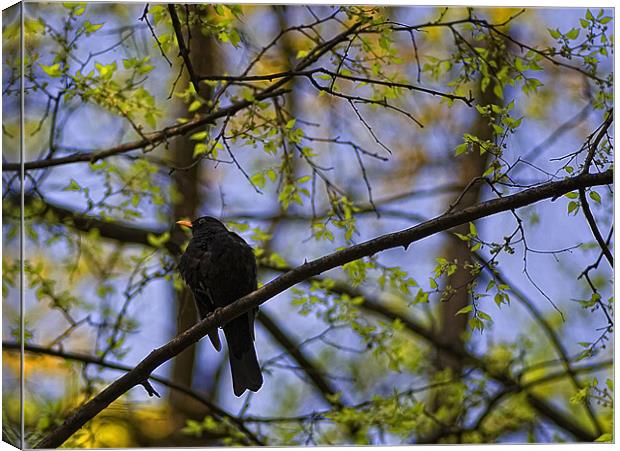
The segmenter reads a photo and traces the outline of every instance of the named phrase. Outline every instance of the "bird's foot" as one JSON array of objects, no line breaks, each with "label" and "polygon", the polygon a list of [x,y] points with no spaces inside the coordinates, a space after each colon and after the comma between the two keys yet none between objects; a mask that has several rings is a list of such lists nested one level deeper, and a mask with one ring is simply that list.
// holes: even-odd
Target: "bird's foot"
[{"label": "bird's foot", "polygon": [[145,389],[150,398],[151,397],[156,396],[157,398],[161,398],[160,394],[156,391],[147,378],[145,380],[141,382],[141,384]]}]

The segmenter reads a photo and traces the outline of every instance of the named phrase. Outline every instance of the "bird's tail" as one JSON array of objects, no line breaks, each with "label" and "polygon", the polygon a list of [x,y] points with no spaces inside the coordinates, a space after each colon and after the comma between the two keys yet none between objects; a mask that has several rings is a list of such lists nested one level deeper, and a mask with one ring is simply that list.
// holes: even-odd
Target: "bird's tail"
[{"label": "bird's tail", "polygon": [[263,383],[263,380],[260,368],[253,345],[252,344],[250,351],[242,355],[240,358],[231,353],[229,357],[232,375],[234,393],[238,397],[240,396],[248,389],[254,392],[258,391],[261,387]]},{"label": "bird's tail", "polygon": [[238,397],[244,393],[246,389],[256,392],[260,389],[263,383],[263,379],[253,342],[253,315],[248,319],[247,314],[239,317],[229,323],[224,327],[224,331],[229,349],[229,358],[232,376],[234,394]]}]

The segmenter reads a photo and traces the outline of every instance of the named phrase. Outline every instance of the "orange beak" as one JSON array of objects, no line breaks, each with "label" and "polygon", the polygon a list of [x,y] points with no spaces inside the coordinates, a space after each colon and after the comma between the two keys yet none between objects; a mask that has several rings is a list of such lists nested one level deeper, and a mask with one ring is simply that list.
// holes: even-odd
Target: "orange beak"
[{"label": "orange beak", "polygon": [[176,224],[190,228],[192,228],[192,223],[190,221],[184,220],[179,220],[181,221],[177,221]]}]

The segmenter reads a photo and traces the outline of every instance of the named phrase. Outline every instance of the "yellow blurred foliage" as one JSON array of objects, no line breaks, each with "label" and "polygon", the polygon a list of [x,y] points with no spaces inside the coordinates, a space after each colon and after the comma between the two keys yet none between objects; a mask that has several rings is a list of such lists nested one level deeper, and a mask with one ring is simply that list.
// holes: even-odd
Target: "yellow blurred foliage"
[{"label": "yellow blurred foliage", "polygon": [[129,447],[135,444],[126,423],[117,418],[107,416],[103,418],[97,417],[76,433],[62,445],[62,448],[116,448]]},{"label": "yellow blurred foliage", "polygon": [[497,7],[492,8],[484,9],[489,15],[490,21],[493,23],[503,23],[520,12],[523,8],[498,7]]},{"label": "yellow blurred foliage", "polygon": [[3,366],[11,370],[14,374],[18,374],[20,370],[20,363],[19,354],[14,351],[10,351],[3,350],[3,356],[2,354],[3,362]]},{"label": "yellow blurred foliage", "polygon": [[105,410],[102,415],[96,417],[64,444],[62,448],[107,448],[132,447],[139,446],[139,436],[148,437],[149,442],[164,439],[172,434],[178,429],[178,425],[172,416],[168,408],[159,404],[147,404],[133,403],[129,405],[128,401],[116,401]]},{"label": "yellow blurred foliage", "polygon": [[137,425],[141,432],[143,434],[155,440],[163,438],[173,433],[176,428],[176,424],[170,416],[170,410],[163,406],[154,406],[150,408],[141,409],[135,412],[134,418],[138,420]]}]

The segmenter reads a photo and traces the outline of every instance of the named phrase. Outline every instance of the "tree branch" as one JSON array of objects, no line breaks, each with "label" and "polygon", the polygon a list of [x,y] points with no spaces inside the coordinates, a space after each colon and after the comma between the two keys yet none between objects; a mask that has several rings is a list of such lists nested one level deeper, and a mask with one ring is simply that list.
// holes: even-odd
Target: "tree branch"
[{"label": "tree branch", "polygon": [[[557,371],[541,377],[522,385],[518,391],[513,387],[506,387],[495,394],[488,402],[483,412],[480,414],[472,427],[443,431],[427,439],[424,443],[436,443],[442,438],[457,434],[461,434],[465,432],[472,432],[481,430],[484,421],[494,412],[493,408],[499,405],[508,395],[532,388],[536,386],[552,382],[563,378],[567,376],[566,371]],[[575,374],[581,374],[599,371],[612,366],[613,362],[611,359],[586,365],[582,365],[574,368],[573,370]],[[548,412],[547,405],[544,412]],[[566,425],[566,421],[562,421],[562,424]]]},{"label": "tree branch", "polygon": [[[329,290],[335,293],[346,294],[354,298],[362,298],[363,302],[358,305],[359,308],[366,310],[391,321],[398,320],[406,330],[430,343],[433,347],[461,360],[466,364],[481,369],[490,377],[504,386],[501,397],[511,393],[520,393],[528,390],[538,383],[538,379],[528,383],[522,383],[516,378],[505,372],[499,372],[482,359],[466,350],[446,341],[413,318],[391,309],[375,299],[369,298],[360,291],[337,281]],[[577,423],[573,424],[568,416],[536,395],[528,393],[536,402],[531,404],[537,411],[541,405],[544,410],[539,412],[546,416],[573,435],[583,441],[592,441],[597,437]],[[548,382],[556,378],[569,376],[566,370],[541,378],[540,382]],[[548,417],[549,412],[553,412],[552,417]],[[574,372],[581,371],[575,367]],[[559,419],[557,423],[553,418]],[[597,369],[599,364],[594,364]],[[600,364],[605,365],[606,361]]]},{"label": "tree branch", "polygon": [[[218,119],[231,116],[251,105],[258,100],[276,97],[290,91],[286,89],[281,89],[291,78],[285,77],[254,95],[254,99],[236,102],[229,106],[199,117],[184,124],[167,127],[159,131],[145,134],[143,139],[102,150],[74,154],[63,157],[27,162],[23,165],[25,170],[38,169],[79,162],[94,162],[108,157],[151,146],[153,147],[171,137],[186,134],[202,126],[212,123]],[[299,72],[317,61],[324,55],[358,29],[363,23],[356,22],[329,40],[318,45],[305,57],[298,63],[294,70]],[[20,171],[20,163],[3,163],[1,171]]]},{"label": "tree branch", "polygon": [[173,27],[179,46],[179,52],[187,69],[190,79],[196,92],[200,92],[199,81],[195,73],[190,57],[188,48],[186,47],[181,28],[181,26],[174,4],[168,4],[168,9],[171,19]]},{"label": "tree branch", "polygon": [[[155,369],[212,331],[222,326],[238,316],[255,308],[285,290],[311,277],[353,261],[385,250],[402,246],[406,249],[412,243],[452,227],[501,212],[519,208],[547,198],[558,197],[573,190],[590,186],[609,184],[613,182],[613,171],[609,170],[603,173],[593,174],[581,174],[577,176],[527,189],[516,194],[484,202],[456,212],[445,214],[416,226],[402,231],[387,234],[333,253],[301,265],[278,277],[252,293],[213,313],[163,346],[153,351],[132,370],[115,381],[93,398],[81,406],[61,425],[37,443],[36,448],[54,448],[59,446],[91,419],[131,388],[147,379]],[[574,434],[581,439],[591,440],[592,435],[579,426],[565,423],[573,427]]]},{"label": "tree branch", "polygon": [[263,325],[272,336],[291,356],[300,366],[308,376],[314,385],[321,394],[325,401],[335,407],[342,407],[341,403],[332,401],[334,400],[329,397],[337,394],[338,390],[331,385],[322,375],[317,369],[315,364],[311,362],[285,331],[283,331],[265,311],[261,311],[257,317],[258,321]]},{"label": "tree branch", "polygon": [[[282,78],[305,77],[314,82],[314,74],[322,74],[330,76],[334,80],[338,78],[354,82],[398,88],[406,89],[412,91],[416,91],[445,98],[454,101],[461,101],[471,107],[474,99],[465,97],[410,84],[362,77],[337,73],[321,67],[302,71],[296,71],[292,70],[260,75],[232,76],[225,76],[215,75],[200,77],[200,80],[221,81],[226,81],[230,83],[269,81]],[[331,89],[325,88],[326,92],[335,93]]]},{"label": "tree branch", "polygon": [[[491,270],[488,266],[483,264],[487,261],[479,252],[475,252],[474,255],[477,261],[501,283],[509,286],[512,294],[529,312],[542,329],[544,333],[555,349],[562,362],[566,372],[576,390],[582,389],[583,385],[577,377],[576,372],[572,365],[567,352],[558,335],[549,323],[531,300],[504,277],[497,269]],[[583,405],[599,435],[602,434],[602,428],[599,420],[590,405],[588,399],[583,399]]]},{"label": "tree branch", "polygon": [[596,221],[592,213],[588,203],[584,188],[579,188],[579,195],[584,215],[592,232],[604,255],[613,269],[613,257],[605,240],[601,234],[596,223]]},{"label": "tree branch", "polygon": [[[518,393],[529,390],[535,383],[522,384],[507,373],[499,373],[491,367],[483,360],[463,349],[457,348],[453,345],[445,342],[431,331],[411,318],[393,311],[374,300],[366,298],[359,307],[377,314],[387,319],[401,321],[405,328],[432,344],[435,348],[447,353],[469,364],[482,369],[490,377],[503,384],[506,388],[506,392]],[[586,441],[593,441],[596,437],[577,423],[573,423],[569,416],[558,410],[555,406],[551,406],[543,399],[529,392],[528,399],[535,400],[531,404],[537,411],[551,419],[555,423],[579,439]],[[551,379],[559,377],[558,373],[554,373]],[[548,381],[544,377],[541,382]],[[565,370],[562,374],[568,376]]]},{"label": "tree branch", "polygon": [[[589,145],[589,149],[585,159],[583,168],[582,173],[588,173],[598,147],[603,138],[606,134],[613,121],[613,109],[608,111],[608,115],[604,123],[600,126],[600,130],[593,143]],[[593,135],[589,135],[588,142],[590,141]]]},{"label": "tree branch", "polygon": [[[125,244],[137,244],[152,247],[148,239],[149,235],[159,236],[167,231],[134,226],[117,221],[106,221],[93,216],[79,214],[78,212],[63,206],[44,201],[44,207],[42,212],[36,214],[44,217],[48,210],[52,212],[59,222],[63,222],[70,224],[78,230],[87,231],[94,229],[99,230],[100,236],[106,238],[118,241]],[[171,254],[176,255],[180,253],[180,245],[172,240],[168,240],[164,245]],[[35,197],[26,195],[24,202],[26,206],[37,200]],[[9,201],[19,202],[19,198],[10,197]]]},{"label": "tree branch", "polygon": [[[255,95],[254,101],[245,100],[237,102],[206,115],[201,116],[184,124],[167,127],[159,131],[144,134],[144,139],[130,142],[106,149],[96,151],[76,153],[62,157],[27,162],[23,165],[25,170],[39,169],[68,164],[82,162],[92,163],[113,156],[157,145],[172,137],[186,134],[202,126],[213,123],[218,119],[231,116],[251,105],[256,101],[279,96],[287,92],[286,88],[285,89],[267,90]],[[19,163],[3,163],[1,171],[18,171],[20,167]]]},{"label": "tree branch", "polygon": [[[200,394],[189,388],[159,376],[151,375],[150,379],[170,388],[181,392],[203,404],[214,414],[220,418],[224,417],[230,419],[251,442],[257,445],[264,445],[264,443],[251,431],[246,428],[243,422],[233,415],[213,403],[208,399]],[[30,344],[24,346],[25,351],[35,354],[51,356],[98,366],[116,370],[128,372],[133,370],[132,367],[103,359],[86,354],[57,350]],[[20,343],[4,341],[2,343],[3,349],[20,351],[21,347]]]}]

